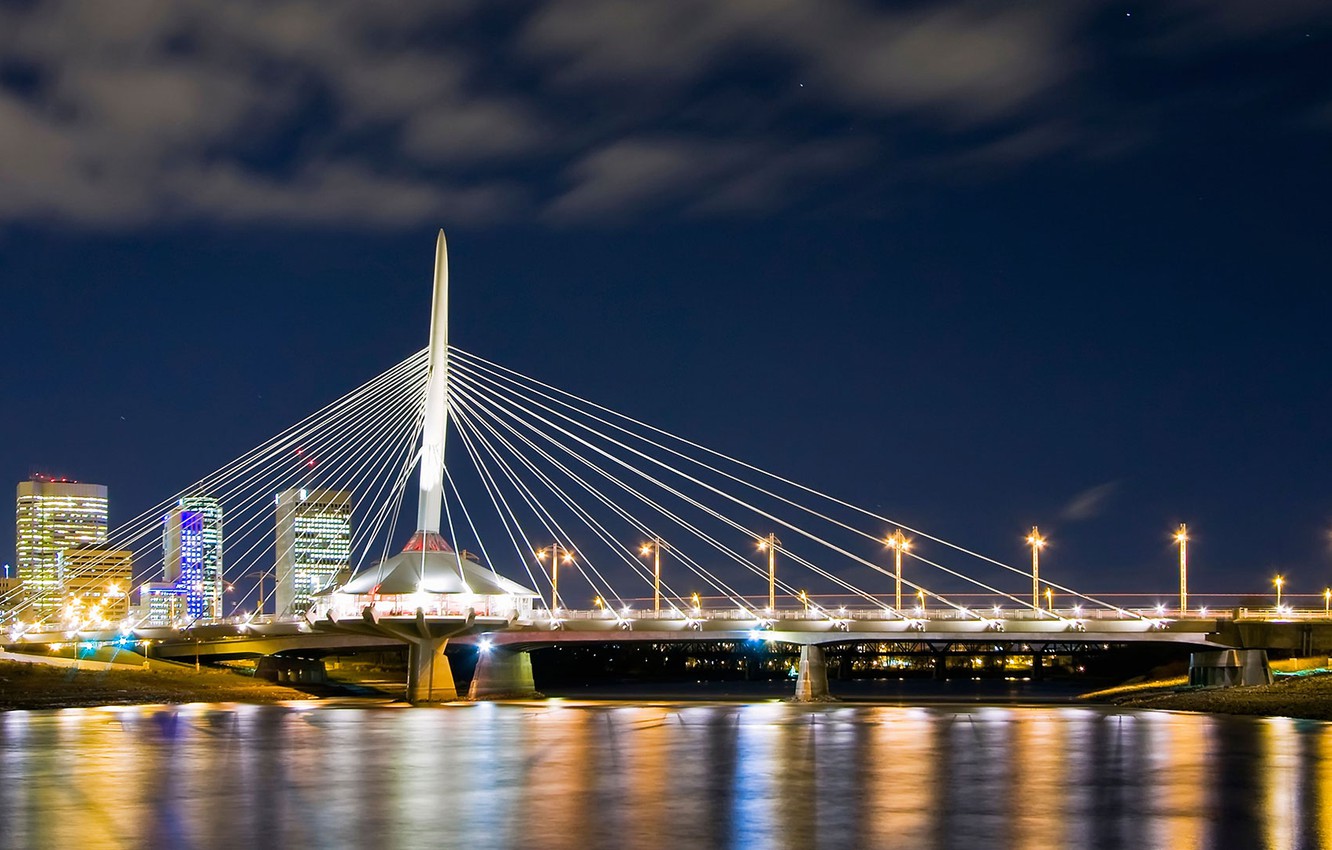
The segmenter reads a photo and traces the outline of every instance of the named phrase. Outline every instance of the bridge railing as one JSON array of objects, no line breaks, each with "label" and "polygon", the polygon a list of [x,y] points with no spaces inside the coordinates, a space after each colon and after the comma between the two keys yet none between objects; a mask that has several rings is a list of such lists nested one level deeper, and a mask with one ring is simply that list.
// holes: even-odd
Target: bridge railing
[{"label": "bridge railing", "polygon": [[[1117,609],[1085,608],[1059,608],[1038,611],[1025,608],[996,609],[991,608],[962,610],[943,608],[899,614],[881,608],[834,608],[812,607],[808,609],[783,609],[772,613],[745,611],[735,608],[711,609],[664,609],[658,612],[648,609],[601,609],[579,610],[561,609],[556,618],[560,620],[695,620],[752,622],[757,619],[773,621],[886,620],[970,621],[991,620],[1018,621],[1063,620],[1194,619],[1217,620],[1246,616],[1235,609],[1219,610],[1206,613],[1194,612],[1162,611],[1154,607]],[[533,611],[532,620],[545,621],[551,619],[549,612]],[[1313,612],[1302,612],[1297,616],[1313,618]]]}]

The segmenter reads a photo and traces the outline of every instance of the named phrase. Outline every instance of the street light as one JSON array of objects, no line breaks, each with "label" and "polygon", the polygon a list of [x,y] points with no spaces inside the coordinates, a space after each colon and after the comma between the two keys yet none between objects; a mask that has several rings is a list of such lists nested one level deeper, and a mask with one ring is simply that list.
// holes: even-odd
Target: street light
[{"label": "street light", "polygon": [[1053,594],[1052,589],[1048,585],[1045,590],[1046,602],[1047,610],[1053,611]]},{"label": "street light", "polygon": [[1278,574],[1274,580],[1276,591],[1276,607],[1279,613],[1281,606],[1281,596],[1283,587],[1285,583],[1284,577]]},{"label": "street light", "polygon": [[1187,599],[1187,544],[1188,540],[1187,527],[1185,523],[1180,523],[1174,538],[1179,548],[1179,579],[1180,583],[1179,600],[1179,609],[1182,617],[1188,610]]},{"label": "street light", "polygon": [[894,559],[895,599],[894,608],[900,612],[902,605],[902,560],[903,552],[910,549],[910,542],[899,528],[885,540],[885,544],[894,551]]},{"label": "street light", "polygon": [[574,557],[573,552],[557,543],[554,543],[536,552],[536,557],[544,565],[546,558],[550,559],[552,582],[552,616],[559,611],[558,578],[558,567],[561,562],[568,564],[573,563]]},{"label": "street light", "polygon": [[1046,540],[1040,534],[1037,526],[1033,526],[1030,534],[1026,539],[1027,544],[1031,546],[1032,550],[1033,608],[1040,611],[1039,586],[1039,552],[1046,544]]},{"label": "street light", "polygon": [[799,593],[799,597],[802,604],[804,608],[805,613],[808,614],[809,612],[809,600],[806,591],[802,590]]},{"label": "street light", "polygon": [[[255,617],[262,616],[266,598],[263,591],[265,578],[270,574],[271,569],[265,569],[261,570],[253,570],[244,574],[239,577],[241,579],[255,576],[259,577],[256,586],[257,598],[255,608]],[[237,608],[243,601],[243,598],[236,604]],[[233,587],[235,583],[233,580]]]},{"label": "street light", "polygon": [[1325,619],[1332,619],[1332,588],[1327,588],[1324,593],[1325,605]]},{"label": "street light", "polygon": [[653,589],[654,614],[660,614],[661,553],[664,543],[659,536],[654,536],[653,540],[642,545],[640,549],[640,554],[645,557],[651,553],[654,558]]},{"label": "street light", "polygon": [[768,577],[769,581],[768,604],[769,611],[775,612],[775,555],[777,547],[781,545],[781,541],[777,539],[775,533],[769,533],[766,537],[760,540],[758,544],[759,551],[766,551],[768,555]]},{"label": "street light", "polygon": [[691,594],[692,605],[695,615],[701,610],[701,601],[699,593],[695,592]]},{"label": "street light", "polygon": [[916,594],[918,604],[917,606],[922,614],[925,612],[926,606],[925,594],[923,589],[917,589]]}]

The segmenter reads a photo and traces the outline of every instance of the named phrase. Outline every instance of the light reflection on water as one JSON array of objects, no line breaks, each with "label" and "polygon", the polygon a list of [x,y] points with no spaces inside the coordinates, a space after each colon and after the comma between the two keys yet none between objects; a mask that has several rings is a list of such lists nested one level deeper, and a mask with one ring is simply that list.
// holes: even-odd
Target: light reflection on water
[{"label": "light reflection on water", "polygon": [[435,709],[206,706],[88,709],[0,714],[0,847],[257,847],[696,848],[1058,847],[1283,848],[1332,846],[1332,724],[1052,706],[801,706],[789,704],[577,703],[556,700],[545,703],[456,706]]}]

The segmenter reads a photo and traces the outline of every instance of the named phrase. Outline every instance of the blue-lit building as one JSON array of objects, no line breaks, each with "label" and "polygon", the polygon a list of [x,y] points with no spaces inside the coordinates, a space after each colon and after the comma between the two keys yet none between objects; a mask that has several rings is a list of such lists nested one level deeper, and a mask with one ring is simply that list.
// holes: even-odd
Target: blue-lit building
[{"label": "blue-lit building", "polygon": [[182,614],[190,619],[214,619],[222,616],[223,569],[222,512],[219,501],[210,497],[192,496],[182,499],[164,519],[163,543],[165,580],[174,585],[183,602]]}]

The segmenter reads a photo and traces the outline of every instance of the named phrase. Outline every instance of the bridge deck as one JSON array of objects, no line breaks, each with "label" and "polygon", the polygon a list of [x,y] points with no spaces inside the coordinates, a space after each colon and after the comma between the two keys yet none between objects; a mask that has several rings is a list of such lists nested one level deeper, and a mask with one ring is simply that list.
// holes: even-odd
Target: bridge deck
[{"label": "bridge deck", "polygon": [[[429,624],[448,626],[458,642],[474,643],[484,639],[492,645],[519,650],[576,642],[679,642],[764,640],[799,645],[828,645],[853,642],[956,642],[1006,644],[1168,642],[1208,646],[1234,646],[1234,641],[1222,639],[1219,630],[1230,625],[1213,618],[1154,620],[1137,617],[1115,619],[1017,618],[976,619],[868,618],[863,614],[842,618],[787,616],[767,620],[743,619],[728,611],[724,616],[688,618],[677,616],[656,618],[641,612],[629,619],[602,610],[559,618],[512,619],[483,617],[425,618]],[[305,650],[324,654],[401,646],[401,642],[385,635],[366,634],[362,621],[288,621],[197,624],[191,629],[156,628],[105,632],[55,633],[30,632],[10,643],[103,642],[151,642],[153,653],[162,657],[250,657]],[[381,621],[410,623],[415,617],[392,617]]]}]

